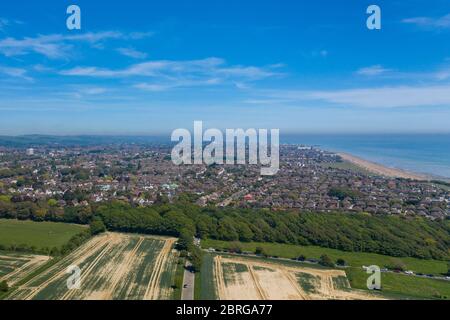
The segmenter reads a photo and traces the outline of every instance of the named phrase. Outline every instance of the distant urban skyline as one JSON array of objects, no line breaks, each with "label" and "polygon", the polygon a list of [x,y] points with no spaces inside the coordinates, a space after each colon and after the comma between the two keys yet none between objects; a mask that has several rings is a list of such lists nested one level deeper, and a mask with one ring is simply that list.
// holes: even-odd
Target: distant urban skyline
[{"label": "distant urban skyline", "polygon": [[[281,134],[310,133],[450,133],[450,7],[447,0],[413,1],[295,1],[282,3],[273,0],[261,1],[154,1],[42,1],[34,2],[18,0],[13,3],[0,2],[0,135],[44,134],[63,135],[95,134],[106,135],[168,135],[175,128],[192,128],[195,120],[203,121],[207,128],[280,128]],[[382,30],[368,30],[366,26],[366,8],[374,3],[382,9]],[[66,26],[66,8],[73,3],[81,8],[81,30],[68,30]]]}]

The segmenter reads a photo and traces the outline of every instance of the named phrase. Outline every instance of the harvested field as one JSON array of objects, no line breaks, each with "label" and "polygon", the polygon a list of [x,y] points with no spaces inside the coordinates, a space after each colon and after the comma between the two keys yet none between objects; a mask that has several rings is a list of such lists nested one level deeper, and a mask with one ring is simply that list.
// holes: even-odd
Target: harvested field
[{"label": "harvested field", "polygon": [[237,257],[224,257],[219,255],[214,258],[214,273],[218,293],[221,300],[320,300],[328,299],[343,300],[356,300],[379,299],[365,292],[351,289],[349,285],[344,271],[291,266],[269,262]]},{"label": "harvested field", "polygon": [[[105,233],[94,238],[19,288],[9,296],[10,299],[21,300],[116,300],[167,299],[171,298],[171,278],[174,274],[165,275],[163,282],[162,280],[164,272],[173,272],[179,254],[173,248],[176,239],[171,238],[155,237],[114,233]],[[67,273],[68,266],[78,266],[81,270],[81,289],[68,290],[67,281],[71,275]]]},{"label": "harvested field", "polygon": [[5,253],[0,253],[0,281],[6,281],[9,286],[13,286],[19,281],[25,277],[31,274],[51,258],[47,256],[37,255],[13,254]]}]

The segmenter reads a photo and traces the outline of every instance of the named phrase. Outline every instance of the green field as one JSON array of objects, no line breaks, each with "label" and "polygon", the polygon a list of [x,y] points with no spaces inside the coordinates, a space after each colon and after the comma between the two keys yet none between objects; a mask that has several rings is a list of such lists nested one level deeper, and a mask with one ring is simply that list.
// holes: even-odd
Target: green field
[{"label": "green field", "polygon": [[317,292],[316,289],[319,285],[320,281],[320,278],[311,274],[298,272],[297,275],[297,280],[300,286],[304,291],[305,293],[309,294],[313,294]]},{"label": "green field", "polygon": [[182,293],[182,289],[184,277],[184,267],[186,260],[184,257],[180,257],[176,265],[176,269],[174,277],[173,285],[174,287],[172,298],[171,300],[181,300]]},{"label": "green field", "polygon": [[40,251],[46,248],[61,247],[68,242],[70,238],[86,229],[86,227],[78,225],[62,223],[25,221],[0,219],[0,247],[7,249],[13,248],[20,246],[34,247],[36,250]]},{"label": "green field", "polygon": [[[303,255],[307,258],[319,259],[321,255],[326,254],[335,262],[339,258],[344,259],[348,265],[355,267],[374,265],[380,266],[381,268],[398,264],[402,264],[406,270],[410,270],[427,274],[431,274],[440,275],[447,272],[447,262],[435,260],[423,260],[415,258],[401,258],[386,256],[378,254],[357,252],[348,252],[332,249],[313,246],[302,246],[285,244],[269,243],[260,243],[251,242],[247,243],[239,243],[243,251],[254,252],[257,247],[262,247],[268,255],[291,259]],[[211,240],[202,240],[202,248],[210,248],[227,249],[236,243],[232,243],[223,241]]]},{"label": "green field", "polygon": [[[340,258],[345,260],[348,266],[345,270],[350,281],[352,288],[362,289],[366,289],[366,285],[367,275],[361,266],[377,265],[382,268],[397,265],[401,265],[407,270],[411,270],[418,273],[441,275],[447,272],[448,268],[446,261],[429,260],[424,260],[413,258],[403,258],[391,257],[377,254],[354,252],[348,252],[332,249],[313,246],[302,246],[271,243],[238,243],[243,251],[254,252],[257,247],[262,247],[268,255],[291,259],[303,255],[307,258],[319,259],[321,255],[326,254],[334,261]],[[383,293],[414,297],[431,299],[441,297],[445,297],[450,298],[450,282],[432,279],[413,277],[401,274],[387,273],[383,273],[382,277]],[[202,247],[206,248],[227,249],[237,244],[235,243],[207,239],[202,241]]]},{"label": "green field", "polygon": [[447,191],[450,191],[450,186],[444,184],[436,183],[434,184],[436,185],[443,189]]},{"label": "green field", "polygon": [[203,259],[201,268],[200,273],[196,273],[195,278],[195,287],[194,285],[195,290],[194,295],[195,293],[195,300],[217,300],[217,294],[215,284],[214,271],[214,255],[209,253],[204,253]]},{"label": "green field", "polygon": [[346,170],[353,172],[362,174],[367,175],[374,175],[373,173],[357,165],[347,161],[342,161],[344,162],[326,163],[321,163],[322,167],[327,168]]},{"label": "green field", "polygon": [[[397,298],[404,298],[433,299],[450,299],[450,281],[423,278],[410,276],[401,274],[389,273],[382,273],[381,277],[382,291],[383,294]],[[352,287],[353,288],[362,289],[366,289],[367,274],[358,268],[349,268],[346,272]]]}]

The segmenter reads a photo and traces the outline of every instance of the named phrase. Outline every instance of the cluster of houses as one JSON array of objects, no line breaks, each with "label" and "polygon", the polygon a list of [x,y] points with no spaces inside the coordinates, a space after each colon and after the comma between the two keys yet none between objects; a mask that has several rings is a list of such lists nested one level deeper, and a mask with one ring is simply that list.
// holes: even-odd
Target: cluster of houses
[{"label": "cluster of houses", "polygon": [[[165,195],[170,202],[181,194],[193,195],[197,204],[204,206],[283,209],[295,209],[322,212],[338,211],[347,212],[367,212],[373,214],[418,215],[434,219],[442,219],[450,215],[450,192],[441,185],[425,181],[418,181],[377,176],[342,164],[342,160],[337,155],[315,148],[291,145],[282,145],[280,151],[280,170],[275,176],[261,176],[259,165],[174,165],[170,158],[170,145],[141,146],[128,145],[124,146],[96,146],[81,148],[37,148],[25,150],[6,148],[0,148],[0,194],[14,195],[32,200],[55,199],[60,205],[87,205],[91,202],[100,202],[117,199],[143,206],[152,205],[160,197]],[[338,195],[331,190],[342,190]]]}]

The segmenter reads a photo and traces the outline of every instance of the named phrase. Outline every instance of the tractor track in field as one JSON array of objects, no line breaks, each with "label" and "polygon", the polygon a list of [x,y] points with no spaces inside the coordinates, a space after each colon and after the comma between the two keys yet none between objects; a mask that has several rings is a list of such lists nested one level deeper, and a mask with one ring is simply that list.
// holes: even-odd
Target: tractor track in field
[{"label": "tractor track in field", "polygon": [[[0,276],[0,281],[7,281],[10,286],[14,286],[20,279],[32,273],[51,258],[47,256],[35,255],[37,256],[32,256],[28,262],[23,265],[12,272],[6,275],[2,278]],[[15,279],[13,278],[17,278],[16,280],[12,280],[10,279]]]},{"label": "tractor track in field", "polygon": [[171,251],[172,247],[176,240],[171,238],[166,240],[164,245],[156,260],[149,283],[148,284],[147,289],[144,296],[144,300],[153,300],[158,298],[159,288],[159,284],[164,265],[167,258]]},{"label": "tractor track in field", "polygon": [[[82,270],[81,279],[86,278],[89,276],[97,265],[99,261],[103,258],[112,246],[116,244],[113,240],[114,239],[109,239],[109,242],[103,248],[100,253],[96,257],[89,265],[85,270]],[[63,296],[60,300],[66,300],[71,299],[76,292],[78,290],[68,290]]]},{"label": "tractor track in field", "polygon": [[301,288],[295,278],[294,275],[286,270],[282,269],[284,270],[281,270],[284,276],[288,279],[292,286],[296,290],[298,295],[301,299],[302,300],[310,300],[310,299]]},{"label": "tractor track in field", "polygon": [[246,264],[247,267],[251,276],[254,285],[257,290],[258,295],[261,300],[267,300],[268,298],[263,288],[261,287],[260,282],[257,275],[256,274],[253,269],[253,265],[250,264]]},{"label": "tractor track in field", "polygon": [[10,256],[0,255],[0,259],[4,259],[4,260],[13,262],[18,260],[27,261],[28,259],[27,257],[23,256],[24,257],[20,256],[16,256],[12,255]]},{"label": "tractor track in field", "polygon": [[136,255],[140,247],[146,238],[140,237],[138,241],[133,250],[129,252],[126,259],[124,263],[122,263],[115,273],[111,277],[112,282],[110,288],[103,294],[102,300],[112,300],[114,292],[119,283],[123,278],[124,275],[130,270],[132,265],[136,258]]},{"label": "tractor track in field", "polygon": [[[45,274],[50,274],[68,262],[70,262],[73,258],[82,255],[71,265],[76,265],[83,261],[89,256],[96,252],[100,249],[105,245],[107,245],[108,235],[105,235],[96,241],[92,241],[88,242],[84,245],[79,248],[59,261],[49,269],[45,271]],[[41,290],[47,286],[52,282],[57,279],[65,275],[66,275],[66,269],[63,269],[39,285],[35,287],[30,287],[30,284],[36,280],[36,277],[29,280],[29,281],[18,289],[31,289],[31,291],[22,297],[17,297],[22,300],[30,300],[34,298]],[[37,277],[41,276],[44,274],[37,275]],[[92,250],[96,250],[93,253]]]},{"label": "tractor track in field", "polygon": [[[129,296],[138,299],[152,300],[157,299],[163,299],[162,293],[173,292],[165,272],[169,272],[172,277],[176,269],[173,265],[175,261],[170,254],[177,254],[172,247],[178,239],[108,232],[92,238],[74,251],[61,258],[38,274],[26,280],[12,291],[8,298],[12,300],[31,300],[35,299],[64,300],[112,300],[125,293],[125,299]],[[70,290],[66,287],[65,278],[69,279],[67,266],[79,266],[81,270],[81,280],[82,290]],[[29,264],[17,270],[14,274],[21,273],[30,275],[29,270],[36,270]],[[149,251],[149,243],[153,249]],[[141,288],[137,292],[135,288]]]},{"label": "tractor track in field", "polygon": [[226,292],[225,287],[223,271],[221,261],[221,256],[218,256],[214,257],[214,274],[216,281],[219,299],[223,300],[227,300]]}]

